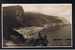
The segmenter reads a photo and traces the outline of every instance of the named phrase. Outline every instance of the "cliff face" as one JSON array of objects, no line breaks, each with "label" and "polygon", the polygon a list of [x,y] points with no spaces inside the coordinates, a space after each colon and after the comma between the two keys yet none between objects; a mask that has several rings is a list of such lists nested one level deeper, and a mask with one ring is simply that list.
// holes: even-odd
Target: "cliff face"
[{"label": "cliff face", "polygon": [[[15,36],[21,35],[12,29],[17,27],[15,26],[17,26],[19,21],[21,21],[23,20],[21,20],[24,12],[21,6],[9,6],[7,7],[3,7],[3,27],[4,31],[3,29],[4,33],[3,31],[3,37],[6,39],[11,39],[12,34],[14,36],[17,35]],[[22,22],[20,22],[20,23],[21,23]],[[14,35],[13,34],[14,32]],[[16,39],[16,38],[15,37],[15,39]]]},{"label": "cliff face", "polygon": [[5,26],[12,27],[16,27],[17,23],[17,21],[20,21],[22,17],[24,12],[21,6],[9,6],[7,7],[3,7],[3,18],[4,20],[3,21]]}]

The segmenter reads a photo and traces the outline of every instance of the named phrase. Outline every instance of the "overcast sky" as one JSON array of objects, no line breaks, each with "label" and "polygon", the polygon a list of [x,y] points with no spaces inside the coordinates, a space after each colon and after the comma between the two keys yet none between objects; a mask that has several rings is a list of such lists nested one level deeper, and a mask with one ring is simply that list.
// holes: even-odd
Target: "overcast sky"
[{"label": "overcast sky", "polygon": [[39,14],[39,12],[44,14],[56,16],[63,17],[66,19],[67,19],[68,22],[72,23],[72,4],[2,4],[2,7],[7,6],[11,6],[16,5],[14,6],[19,5],[21,5],[23,8],[25,12],[38,12]]}]

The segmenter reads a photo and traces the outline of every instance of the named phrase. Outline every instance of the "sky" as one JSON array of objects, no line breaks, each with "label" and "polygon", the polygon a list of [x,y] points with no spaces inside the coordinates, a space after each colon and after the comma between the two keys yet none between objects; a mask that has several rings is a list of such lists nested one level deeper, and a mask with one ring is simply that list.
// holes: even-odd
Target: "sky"
[{"label": "sky", "polygon": [[2,7],[9,6],[14,6],[18,5],[22,6],[25,12],[35,12],[42,13],[47,15],[51,15],[60,17],[64,17],[66,20],[72,24],[72,4],[2,4]]}]

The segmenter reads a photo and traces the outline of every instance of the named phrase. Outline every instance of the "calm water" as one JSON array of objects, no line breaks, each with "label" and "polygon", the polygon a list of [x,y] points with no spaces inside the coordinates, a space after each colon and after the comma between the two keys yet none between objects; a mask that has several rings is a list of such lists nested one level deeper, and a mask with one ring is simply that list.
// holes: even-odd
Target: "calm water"
[{"label": "calm water", "polygon": [[51,46],[71,46],[71,40],[72,40],[71,36],[72,34],[71,25],[64,25],[66,26],[61,26],[61,28],[56,30],[57,31],[54,31],[47,33],[48,41],[49,41],[48,45]]}]

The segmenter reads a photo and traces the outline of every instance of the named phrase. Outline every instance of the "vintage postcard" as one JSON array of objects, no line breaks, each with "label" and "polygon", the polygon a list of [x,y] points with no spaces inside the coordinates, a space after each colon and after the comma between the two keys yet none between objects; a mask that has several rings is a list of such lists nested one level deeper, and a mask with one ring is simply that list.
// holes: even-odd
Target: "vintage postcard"
[{"label": "vintage postcard", "polygon": [[3,39],[2,37],[3,41],[3,48],[44,48],[48,47],[48,48],[63,47],[72,47],[73,44],[72,43],[73,39],[72,41],[72,4],[2,4],[2,8],[3,20],[3,37],[2,35]]}]

